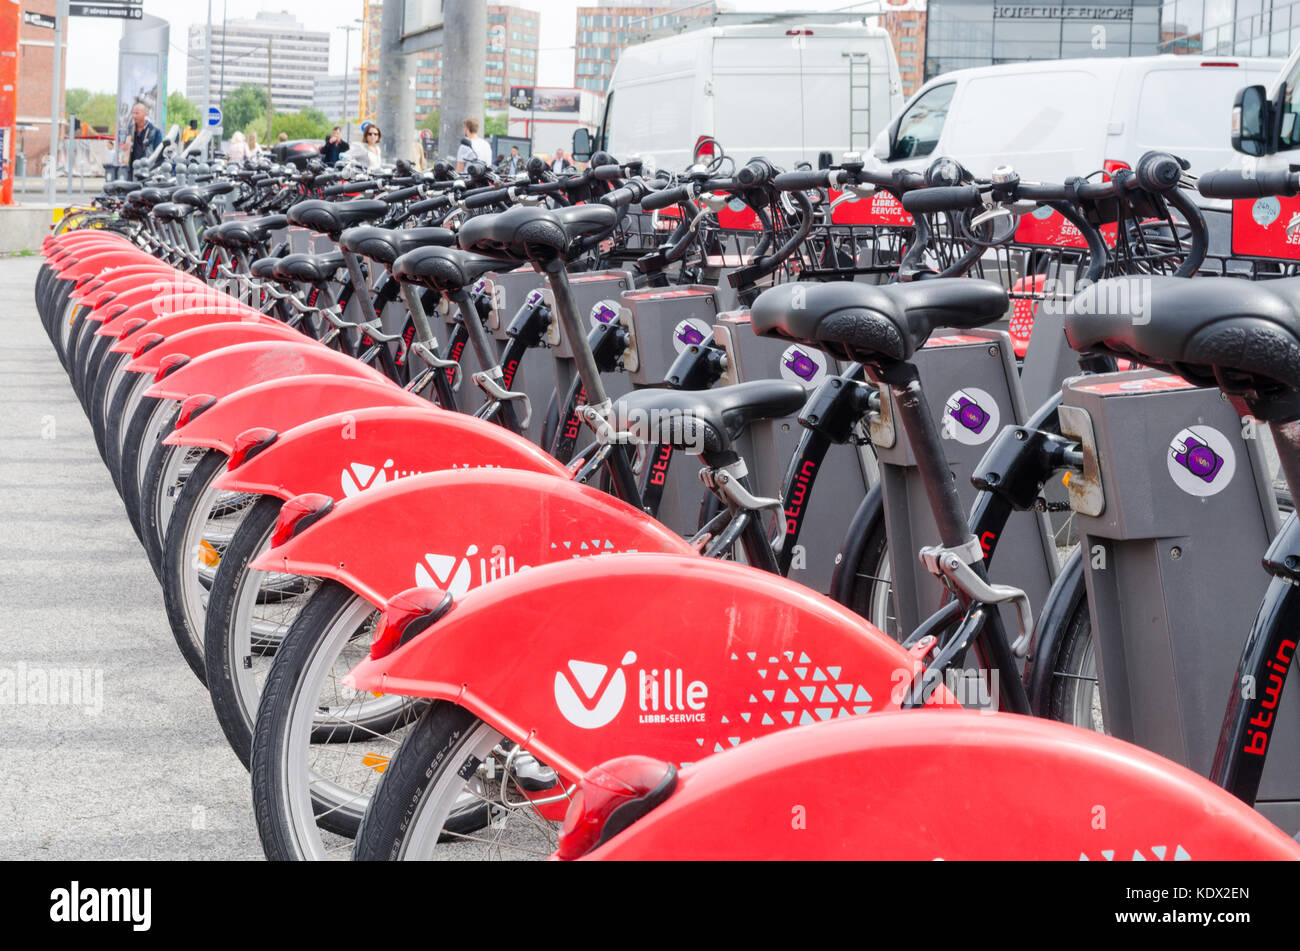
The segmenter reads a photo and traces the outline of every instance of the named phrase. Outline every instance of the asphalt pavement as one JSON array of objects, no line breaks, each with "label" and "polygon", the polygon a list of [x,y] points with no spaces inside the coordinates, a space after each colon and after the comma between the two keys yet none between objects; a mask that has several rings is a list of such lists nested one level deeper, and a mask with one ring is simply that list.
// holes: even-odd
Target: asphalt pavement
[{"label": "asphalt pavement", "polygon": [[161,592],[96,448],[90,426],[37,316],[32,295],[39,257],[0,258],[0,597],[0,850],[0,859],[254,859],[263,856],[254,827],[249,777],[223,737],[205,690],[182,659],[167,624]]}]

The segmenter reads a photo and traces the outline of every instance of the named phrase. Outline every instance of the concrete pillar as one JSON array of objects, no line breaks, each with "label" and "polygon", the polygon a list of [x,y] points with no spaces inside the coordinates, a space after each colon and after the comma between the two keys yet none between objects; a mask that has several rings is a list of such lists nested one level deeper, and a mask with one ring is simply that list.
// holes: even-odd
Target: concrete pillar
[{"label": "concrete pillar", "polygon": [[438,149],[441,156],[455,156],[462,134],[462,121],[468,117],[478,118],[481,136],[483,130],[485,94],[486,6],[481,0],[445,0],[443,34],[439,137]]},{"label": "concrete pillar", "polygon": [[401,42],[404,0],[383,0],[381,35],[377,120],[382,131],[381,150],[386,162],[391,162],[398,158],[413,159],[415,155],[415,126],[414,58],[403,54]]}]

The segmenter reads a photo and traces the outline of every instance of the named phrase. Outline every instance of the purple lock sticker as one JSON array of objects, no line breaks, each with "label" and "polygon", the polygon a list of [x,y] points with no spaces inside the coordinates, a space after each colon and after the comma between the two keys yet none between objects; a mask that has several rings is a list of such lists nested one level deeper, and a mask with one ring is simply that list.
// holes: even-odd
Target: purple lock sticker
[{"label": "purple lock sticker", "polygon": [[1224,434],[1209,426],[1199,425],[1183,429],[1170,441],[1167,456],[1168,470],[1176,485],[1186,493],[1203,498],[1216,494],[1228,485],[1235,471],[1235,453],[1232,444]]},{"label": "purple lock sticker", "polygon": [[1000,413],[996,402],[991,395],[982,389],[970,387],[955,391],[945,402],[941,432],[945,436],[965,445],[979,445],[989,440],[998,430]]},{"label": "purple lock sticker", "polygon": [[697,318],[687,318],[678,322],[673,330],[672,343],[677,353],[682,353],[687,347],[700,345],[711,332],[710,325]]},{"label": "purple lock sticker", "polygon": [[781,356],[779,366],[781,376],[785,379],[812,387],[819,385],[826,375],[826,358],[818,352],[801,346],[794,345],[785,349]]}]

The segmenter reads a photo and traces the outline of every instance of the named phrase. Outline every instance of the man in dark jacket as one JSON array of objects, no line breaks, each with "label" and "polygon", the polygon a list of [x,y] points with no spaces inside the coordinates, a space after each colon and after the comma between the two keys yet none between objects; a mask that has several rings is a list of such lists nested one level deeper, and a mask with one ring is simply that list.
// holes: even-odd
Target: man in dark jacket
[{"label": "man in dark jacket", "polygon": [[148,120],[148,110],[144,104],[137,102],[132,109],[132,118],[133,124],[129,164],[133,176],[135,162],[152,154],[161,142],[162,132]]},{"label": "man in dark jacket", "polygon": [[326,166],[333,166],[347,149],[346,145],[342,140],[342,132],[341,127],[335,125],[321,149],[321,157]]}]

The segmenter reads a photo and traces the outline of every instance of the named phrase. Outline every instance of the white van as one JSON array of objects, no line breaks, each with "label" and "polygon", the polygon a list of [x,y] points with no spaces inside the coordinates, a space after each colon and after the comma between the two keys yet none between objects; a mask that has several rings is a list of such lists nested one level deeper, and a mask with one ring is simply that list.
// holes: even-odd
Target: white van
[{"label": "white van", "polygon": [[1011,165],[1023,179],[1053,182],[1133,163],[1147,150],[1162,149],[1189,160],[1193,174],[1220,168],[1233,158],[1228,123],[1219,118],[1230,114],[1236,93],[1244,86],[1272,81],[1283,62],[1279,59],[1163,55],[1147,57],[1042,61],[954,71],[932,79],[919,90],[874,144],[873,153],[883,162],[919,170],[939,155],[955,158],[977,176],[986,177],[997,165]]},{"label": "white van", "polygon": [[[822,151],[837,159],[845,150],[865,151],[902,104],[901,87],[893,46],[885,30],[859,23],[831,25],[750,25],[704,28],[625,48],[612,73],[603,117],[589,150],[606,149],[621,161],[637,153],[664,170],[681,171],[691,164],[698,141],[712,136],[739,165],[759,155],[788,170],[802,160],[817,165]],[[585,134],[575,135],[574,154],[582,156]]]}]

